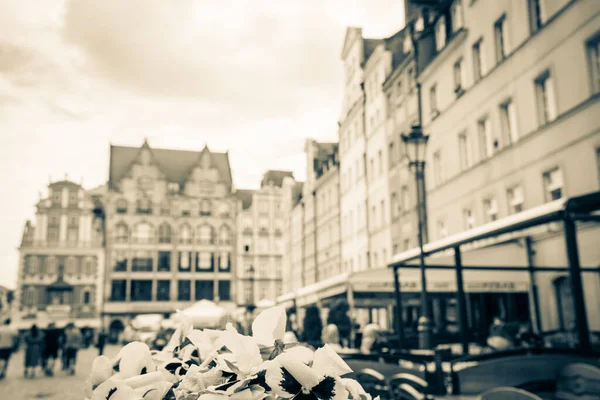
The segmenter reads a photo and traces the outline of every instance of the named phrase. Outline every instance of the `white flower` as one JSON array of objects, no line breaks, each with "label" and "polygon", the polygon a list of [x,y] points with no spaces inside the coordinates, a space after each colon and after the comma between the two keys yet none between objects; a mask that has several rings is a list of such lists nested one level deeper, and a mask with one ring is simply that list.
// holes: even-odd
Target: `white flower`
[{"label": "white flower", "polygon": [[287,318],[285,308],[281,306],[277,306],[263,311],[257,316],[252,324],[252,331],[253,337],[258,344],[262,346],[273,346],[276,340],[284,341],[283,340]]},{"label": "white flower", "polygon": [[263,361],[258,347],[254,340],[250,337],[239,334],[229,322],[225,331],[221,333],[220,338],[222,342],[231,352],[235,356],[236,366],[244,375],[248,375]]},{"label": "white flower", "polygon": [[95,389],[91,400],[140,400],[144,398],[139,394],[133,389],[127,385],[122,381],[110,379],[103,383]]},{"label": "white flower", "polygon": [[103,382],[110,378],[113,372],[113,367],[111,361],[108,357],[104,356],[99,356],[94,359],[92,364],[90,376],[91,385],[95,386],[99,385]]},{"label": "white flower", "polygon": [[145,343],[135,341],[128,344],[123,347],[115,358],[112,363],[115,367],[115,370],[119,373],[119,377],[123,379],[155,371],[156,367],[152,359],[152,356],[148,347]]}]

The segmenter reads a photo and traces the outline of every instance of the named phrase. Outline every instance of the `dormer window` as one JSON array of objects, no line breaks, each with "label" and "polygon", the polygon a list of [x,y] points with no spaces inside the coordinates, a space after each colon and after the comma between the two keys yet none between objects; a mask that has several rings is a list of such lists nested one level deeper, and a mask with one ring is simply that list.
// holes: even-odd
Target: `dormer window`
[{"label": "dormer window", "polygon": [[446,43],[446,27],[445,18],[441,17],[438,21],[436,25],[436,49],[438,52],[440,51],[445,47]]},{"label": "dormer window", "polygon": [[412,50],[412,41],[410,35],[406,35],[403,42],[403,49],[404,53],[410,53]]},{"label": "dormer window", "polygon": [[173,182],[169,182],[167,185],[167,190],[169,195],[174,195],[178,193],[179,193],[180,187],[178,183]]},{"label": "dormer window", "polygon": [[455,0],[454,5],[453,3],[451,11],[452,15],[452,24],[453,32],[455,32],[463,28],[464,24],[463,17],[463,12],[462,7],[461,0]]},{"label": "dormer window", "polygon": [[152,191],[154,183],[151,177],[140,177],[138,180],[138,189],[144,193],[148,193]]},{"label": "dormer window", "polygon": [[424,20],[422,16],[421,15],[415,23],[415,30],[416,32],[420,32],[424,30]]}]

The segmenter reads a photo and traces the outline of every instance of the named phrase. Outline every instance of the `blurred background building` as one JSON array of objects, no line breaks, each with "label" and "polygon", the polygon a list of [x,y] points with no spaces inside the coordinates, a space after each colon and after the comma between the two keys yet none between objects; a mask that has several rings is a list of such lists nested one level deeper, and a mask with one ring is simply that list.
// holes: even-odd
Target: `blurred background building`
[{"label": "blurred background building", "polygon": [[49,184],[47,195],[40,194],[40,199],[36,206],[36,214],[35,223],[26,222],[20,247],[20,264],[14,300],[12,320],[18,329],[27,329],[33,324],[44,327],[52,322],[58,325],[65,325],[69,322],[74,322],[78,327],[93,329],[101,327],[100,314],[102,302],[102,283],[104,266],[103,231],[103,216],[94,195],[94,191],[86,192],[81,185],[70,181],[66,179]]}]

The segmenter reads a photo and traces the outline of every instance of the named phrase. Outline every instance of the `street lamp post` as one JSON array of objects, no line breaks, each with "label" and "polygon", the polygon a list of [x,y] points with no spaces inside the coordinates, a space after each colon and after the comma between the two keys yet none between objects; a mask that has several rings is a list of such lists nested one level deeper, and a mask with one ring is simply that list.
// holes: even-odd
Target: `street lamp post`
[{"label": "street lamp post", "polygon": [[248,280],[250,287],[250,298],[246,305],[247,317],[247,324],[248,334],[251,334],[251,326],[253,313],[256,307],[254,303],[254,275],[255,271],[252,265],[247,269]]},{"label": "street lamp post", "polygon": [[421,349],[430,349],[432,346],[432,328],[430,308],[428,298],[425,262],[423,248],[424,241],[423,236],[426,222],[425,187],[425,178],[424,174],[425,164],[425,152],[427,143],[429,136],[424,134],[420,125],[413,126],[409,135],[402,135],[402,139],[405,145],[407,154],[409,161],[409,167],[415,170],[417,203],[418,231],[418,237],[420,253],[419,257],[420,261],[421,281],[421,316],[418,321],[419,345]]}]

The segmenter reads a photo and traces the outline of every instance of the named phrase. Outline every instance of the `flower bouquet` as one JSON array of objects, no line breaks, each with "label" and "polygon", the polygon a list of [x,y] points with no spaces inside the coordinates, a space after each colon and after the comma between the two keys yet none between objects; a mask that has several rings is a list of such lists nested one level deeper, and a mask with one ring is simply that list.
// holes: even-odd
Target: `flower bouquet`
[{"label": "flower bouquet", "polygon": [[259,314],[252,325],[253,336],[239,334],[230,323],[224,331],[193,329],[191,321],[182,315],[182,322],[173,335],[167,346],[161,351],[152,351],[143,342],[132,342],[123,347],[113,360],[101,355],[94,360],[85,391],[86,400],[224,400],[228,398],[241,400],[284,399],[339,400],[371,400],[371,396],[354,380],[341,376],[353,372],[337,353],[327,345],[314,351],[299,344],[284,345],[283,340],[286,323],[286,315],[284,307],[274,307]]}]

